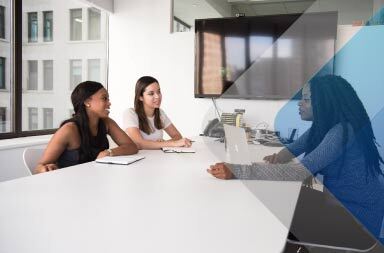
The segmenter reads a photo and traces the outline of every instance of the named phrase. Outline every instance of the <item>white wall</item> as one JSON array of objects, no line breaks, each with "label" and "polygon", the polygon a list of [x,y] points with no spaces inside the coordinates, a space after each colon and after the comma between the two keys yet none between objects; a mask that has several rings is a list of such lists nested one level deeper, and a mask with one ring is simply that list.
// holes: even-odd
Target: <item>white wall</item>
[{"label": "white wall", "polygon": [[86,3],[94,5],[95,7],[100,8],[107,11],[112,12],[114,11],[114,0],[81,0]]},{"label": "white wall", "polygon": [[[159,80],[163,95],[163,102],[162,107],[180,131],[187,136],[195,136],[202,132],[202,125],[206,118],[213,118],[213,103],[208,99],[194,99],[194,33],[170,33],[170,24],[171,0],[159,0],[155,1],[149,0],[115,0],[115,13],[110,15],[109,90],[112,102],[111,115],[118,123],[122,122],[121,115],[126,108],[133,107],[134,87],[137,79],[143,75],[152,75]],[[223,111],[232,112],[234,108],[246,108],[245,118],[249,123],[254,124],[260,121],[266,121],[272,126],[274,117],[285,101],[257,101],[235,100],[219,100],[218,105]]]}]

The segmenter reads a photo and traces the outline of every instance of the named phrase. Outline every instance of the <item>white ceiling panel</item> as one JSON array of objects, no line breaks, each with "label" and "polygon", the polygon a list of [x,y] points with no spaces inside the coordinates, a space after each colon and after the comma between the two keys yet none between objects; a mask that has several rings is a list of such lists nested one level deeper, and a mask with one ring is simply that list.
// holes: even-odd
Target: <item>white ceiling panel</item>
[{"label": "white ceiling panel", "polygon": [[267,4],[262,4],[252,5],[253,10],[258,14],[256,15],[265,15],[282,14],[286,14],[287,12],[287,11],[284,4],[282,3],[269,3]]},{"label": "white ceiling panel", "polygon": [[287,13],[302,13],[306,10],[311,6],[312,6],[313,2],[311,1],[308,1],[304,2],[293,2],[285,3],[285,8],[286,6]]}]

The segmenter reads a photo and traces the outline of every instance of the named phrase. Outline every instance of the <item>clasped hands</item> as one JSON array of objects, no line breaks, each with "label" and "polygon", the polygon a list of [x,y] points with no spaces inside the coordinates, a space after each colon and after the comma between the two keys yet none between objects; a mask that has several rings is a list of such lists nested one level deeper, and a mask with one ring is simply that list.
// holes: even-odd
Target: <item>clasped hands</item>
[{"label": "clasped hands", "polygon": [[186,138],[182,138],[177,140],[172,140],[166,141],[162,139],[159,139],[156,141],[161,142],[167,142],[171,145],[168,146],[179,147],[191,147],[192,145],[192,141],[190,139]]}]

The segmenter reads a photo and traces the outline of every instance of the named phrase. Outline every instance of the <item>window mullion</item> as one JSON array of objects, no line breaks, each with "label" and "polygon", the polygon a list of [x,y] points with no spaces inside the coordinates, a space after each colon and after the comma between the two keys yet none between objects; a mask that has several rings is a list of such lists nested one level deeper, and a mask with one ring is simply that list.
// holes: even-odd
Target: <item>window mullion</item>
[{"label": "window mullion", "polygon": [[22,131],[22,0],[14,0],[14,13],[13,36],[12,41],[14,45],[13,50],[13,78],[14,86],[13,84],[14,90],[14,109],[13,107],[14,113],[14,131],[18,136]]}]

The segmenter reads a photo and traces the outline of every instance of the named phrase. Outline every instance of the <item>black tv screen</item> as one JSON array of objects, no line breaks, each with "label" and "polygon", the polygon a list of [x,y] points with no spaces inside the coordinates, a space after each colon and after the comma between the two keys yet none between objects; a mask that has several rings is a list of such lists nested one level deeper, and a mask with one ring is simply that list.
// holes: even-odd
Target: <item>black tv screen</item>
[{"label": "black tv screen", "polygon": [[195,97],[211,97],[261,99],[288,99],[294,96],[297,92],[309,79],[320,71],[326,74],[333,74],[333,58],[335,50],[335,44],[337,29],[337,12],[328,12],[326,13],[292,14],[231,18],[204,19],[195,21]]}]

